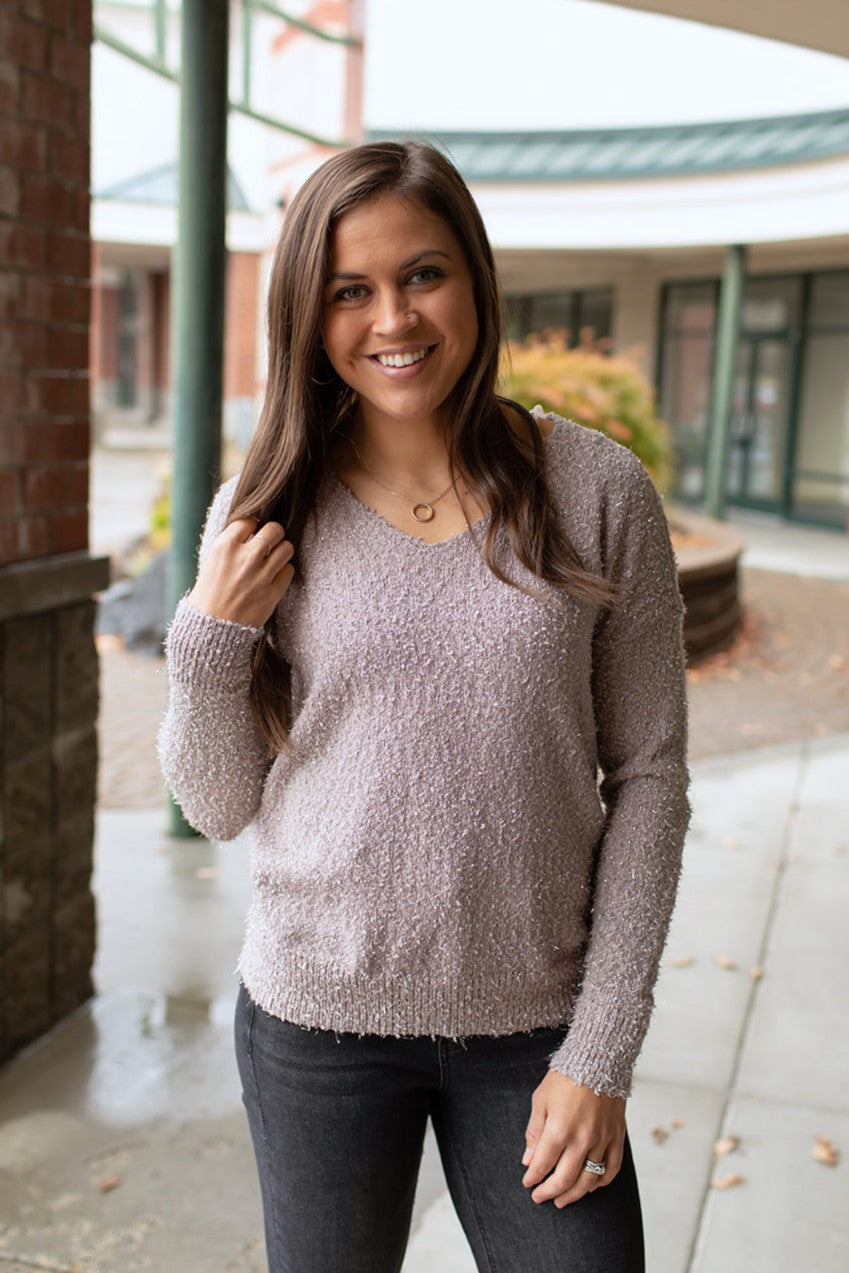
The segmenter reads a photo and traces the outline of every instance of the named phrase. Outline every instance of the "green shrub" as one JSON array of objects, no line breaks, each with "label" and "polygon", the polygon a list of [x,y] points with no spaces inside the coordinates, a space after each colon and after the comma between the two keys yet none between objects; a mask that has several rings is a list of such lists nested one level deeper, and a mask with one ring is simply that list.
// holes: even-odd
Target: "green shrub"
[{"label": "green shrub", "polygon": [[606,356],[596,348],[568,349],[560,333],[546,333],[509,346],[503,359],[499,390],[528,409],[539,403],[547,410],[604,433],[633,451],[647,468],[659,490],[665,490],[672,474],[672,444],[670,428],[657,415],[654,392],[637,363],[625,356]]},{"label": "green shrub", "polygon": [[171,538],[171,481],[169,476],[163,479],[161,488],[151,510],[149,520],[149,542],[154,551],[160,551],[169,546]]}]

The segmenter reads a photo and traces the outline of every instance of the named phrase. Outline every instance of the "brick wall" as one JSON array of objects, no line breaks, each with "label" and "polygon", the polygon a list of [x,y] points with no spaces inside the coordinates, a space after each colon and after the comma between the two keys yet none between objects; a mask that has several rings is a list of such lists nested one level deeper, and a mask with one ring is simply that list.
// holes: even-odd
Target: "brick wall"
[{"label": "brick wall", "polygon": [[89,274],[89,83],[91,0],[7,0],[0,12],[0,381],[0,563],[25,560],[87,547],[87,461],[89,446],[88,361]]},{"label": "brick wall", "polygon": [[225,400],[243,398],[254,399],[258,388],[257,339],[260,321],[259,275],[260,259],[257,254],[245,252],[228,252],[227,259],[226,296],[224,350],[223,393]]},{"label": "brick wall", "polygon": [[0,1060],[42,1033],[91,994],[90,970],[94,951],[94,906],[90,886],[96,765],[97,659],[93,641],[94,591],[107,583],[107,562],[93,560],[86,551],[89,435],[88,348],[89,298],[89,108],[91,0],[4,0],[0,15]]}]

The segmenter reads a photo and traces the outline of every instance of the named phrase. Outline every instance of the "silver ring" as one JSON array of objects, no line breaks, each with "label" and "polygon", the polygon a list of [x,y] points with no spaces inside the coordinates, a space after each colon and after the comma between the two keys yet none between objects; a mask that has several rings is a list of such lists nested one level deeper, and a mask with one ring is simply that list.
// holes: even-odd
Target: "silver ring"
[{"label": "silver ring", "polygon": [[587,1158],[583,1165],[583,1170],[600,1177],[606,1173],[606,1168],[604,1163],[595,1162]]},{"label": "silver ring", "polygon": [[266,545],[266,550],[264,555],[264,559],[268,557],[274,546],[259,532],[255,532],[253,538],[260,538]]}]

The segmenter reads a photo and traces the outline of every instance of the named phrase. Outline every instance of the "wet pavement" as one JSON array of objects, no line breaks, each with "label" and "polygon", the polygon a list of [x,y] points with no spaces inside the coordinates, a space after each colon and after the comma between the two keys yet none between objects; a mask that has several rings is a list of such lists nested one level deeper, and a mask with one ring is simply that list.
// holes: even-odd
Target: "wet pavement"
[{"label": "wet pavement", "polygon": [[[694,767],[694,817],[686,848],[682,887],[658,989],[658,1006],[642,1056],[628,1118],[643,1192],[650,1273],[796,1273],[799,1268],[841,1273],[849,1266],[848,1182],[849,1092],[845,1082],[849,882],[849,734],[707,761]],[[260,1273],[264,1268],[259,1199],[231,1045],[235,971],[248,888],[244,842],[222,846],[167,838],[163,810],[101,810],[98,821],[96,884],[100,921],[95,1000],[0,1072],[0,1270],[186,1273]],[[404,1273],[473,1273],[474,1264],[446,1193],[433,1138],[428,1135]],[[817,1135],[833,1141],[842,1155],[834,1167],[813,1158]],[[714,1144],[738,1136],[736,1147],[715,1163]]]}]

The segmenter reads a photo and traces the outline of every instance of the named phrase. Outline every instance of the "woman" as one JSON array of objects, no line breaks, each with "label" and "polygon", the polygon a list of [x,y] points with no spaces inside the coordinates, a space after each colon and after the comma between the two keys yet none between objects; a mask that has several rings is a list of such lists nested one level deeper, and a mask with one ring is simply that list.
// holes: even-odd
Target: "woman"
[{"label": "woman", "polygon": [[333,157],[309,179],[289,209],[273,267],[269,301],[269,376],[263,413],[241,477],[223,486],[209,514],[196,586],[180,605],[168,638],[171,702],[160,740],[163,769],[190,822],[210,837],[228,839],[252,823],[253,896],[240,967],[236,1046],[262,1188],[270,1269],[290,1273],[382,1273],[401,1268],[427,1118],[432,1119],[449,1187],[480,1270],[629,1272],[643,1269],[640,1206],[623,1114],[669,920],[688,814],[680,595],[665,520],[651,481],[633,455],[599,434],[495,397],[501,314],[492,255],[478,210],[455,169],[432,147],[379,142]]}]

